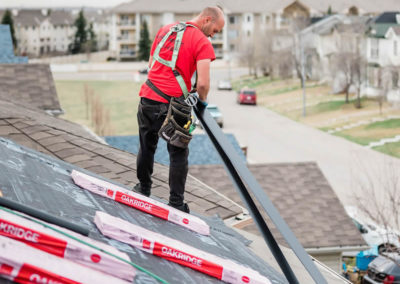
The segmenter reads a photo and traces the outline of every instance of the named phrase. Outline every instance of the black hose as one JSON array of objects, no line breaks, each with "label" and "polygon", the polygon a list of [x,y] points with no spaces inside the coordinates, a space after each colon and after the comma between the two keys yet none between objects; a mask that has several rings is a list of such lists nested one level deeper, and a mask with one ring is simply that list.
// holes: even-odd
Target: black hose
[{"label": "black hose", "polygon": [[59,226],[68,229],[85,236],[89,236],[89,229],[80,225],[75,224],[65,220],[50,215],[44,212],[25,205],[19,203],[11,200],[0,197],[0,205],[8,208],[14,210],[24,213],[31,216],[42,220]]}]

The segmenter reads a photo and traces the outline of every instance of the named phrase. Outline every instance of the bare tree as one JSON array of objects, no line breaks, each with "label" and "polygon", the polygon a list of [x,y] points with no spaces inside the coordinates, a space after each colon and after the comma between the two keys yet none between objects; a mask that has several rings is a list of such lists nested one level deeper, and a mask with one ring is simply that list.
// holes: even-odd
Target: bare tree
[{"label": "bare tree", "polygon": [[378,83],[379,93],[377,97],[377,101],[379,106],[380,115],[384,114],[383,113],[382,109],[383,107],[383,103],[387,101],[387,97],[389,92],[392,87],[393,83],[393,77],[392,79],[393,74],[396,70],[396,67],[392,66],[385,66],[387,67],[383,67],[379,68],[378,75]]},{"label": "bare tree", "polygon": [[394,162],[385,157],[374,165],[363,166],[359,164],[360,168],[356,170],[363,172],[363,179],[356,180],[356,186],[357,192],[354,196],[358,209],[366,216],[375,223],[384,228],[381,233],[378,229],[377,232],[382,234],[381,236],[384,241],[382,245],[378,248],[380,252],[387,252],[400,251],[393,242],[395,240],[400,241],[400,191],[398,190],[400,186],[400,178],[399,171]]},{"label": "bare tree", "polygon": [[252,42],[244,41],[240,47],[240,61],[245,64],[247,65],[249,71],[249,75],[253,75],[257,78],[257,70],[255,62],[256,62],[255,49],[255,44]]}]

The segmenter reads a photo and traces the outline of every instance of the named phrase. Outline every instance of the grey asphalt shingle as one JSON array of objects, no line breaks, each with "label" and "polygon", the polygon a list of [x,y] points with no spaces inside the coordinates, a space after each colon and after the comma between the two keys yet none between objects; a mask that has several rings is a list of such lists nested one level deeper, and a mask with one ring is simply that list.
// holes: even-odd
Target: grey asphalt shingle
[{"label": "grey asphalt shingle", "polygon": [[[366,245],[364,241],[351,220],[346,214],[342,205],[316,163],[312,162],[304,163],[267,164],[255,165],[249,165],[250,170],[301,243],[306,248],[352,246]],[[207,184],[211,184],[219,192],[227,196],[239,204],[243,204],[232,184],[224,168],[219,165],[197,165],[190,167],[189,173]],[[260,235],[257,228],[253,222],[246,222],[237,226],[247,231]],[[272,224],[274,235],[280,243],[286,243]],[[265,216],[266,220],[271,224],[269,218]]]},{"label": "grey asphalt shingle", "polygon": [[42,110],[61,112],[61,107],[58,98],[52,75],[49,65],[45,64],[0,64],[0,99],[17,102],[24,102],[24,103]]}]

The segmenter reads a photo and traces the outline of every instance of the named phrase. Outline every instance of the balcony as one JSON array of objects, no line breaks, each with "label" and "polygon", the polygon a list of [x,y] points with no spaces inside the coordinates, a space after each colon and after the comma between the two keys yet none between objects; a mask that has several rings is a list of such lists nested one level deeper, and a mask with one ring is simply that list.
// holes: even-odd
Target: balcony
[{"label": "balcony", "polygon": [[116,24],[121,28],[135,28],[136,26],[136,22],[133,20],[122,20],[124,21],[120,21]]},{"label": "balcony", "polygon": [[136,43],[136,37],[131,35],[132,36],[126,35],[120,35],[122,36],[118,36],[117,39],[120,43]]},{"label": "balcony", "polygon": [[136,51],[134,50],[121,50],[119,54],[119,57],[122,58],[135,58],[136,56]]}]

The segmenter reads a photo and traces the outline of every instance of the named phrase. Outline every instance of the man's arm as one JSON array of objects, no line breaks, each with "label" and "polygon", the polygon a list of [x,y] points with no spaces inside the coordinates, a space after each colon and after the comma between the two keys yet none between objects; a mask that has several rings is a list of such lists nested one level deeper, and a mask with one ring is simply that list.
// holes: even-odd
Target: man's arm
[{"label": "man's arm", "polygon": [[211,60],[209,59],[203,59],[205,60],[201,60],[197,61],[197,77],[198,75],[197,82],[197,93],[199,94],[200,100],[204,101],[205,103],[210,87],[210,66]]},{"label": "man's arm", "polygon": [[153,57],[154,56],[150,55],[148,64],[148,68],[150,69],[152,64],[153,58]]}]

